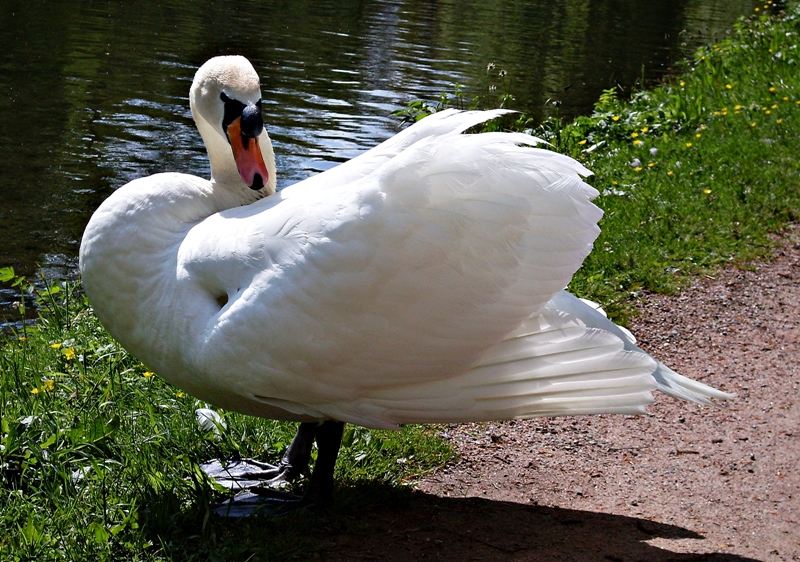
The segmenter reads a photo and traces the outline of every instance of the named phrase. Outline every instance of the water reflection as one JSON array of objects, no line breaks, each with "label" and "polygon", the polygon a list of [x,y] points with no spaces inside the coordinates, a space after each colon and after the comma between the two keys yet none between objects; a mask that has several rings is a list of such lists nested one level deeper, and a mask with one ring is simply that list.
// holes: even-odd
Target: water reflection
[{"label": "water reflection", "polygon": [[208,163],[188,109],[188,91],[195,68],[213,54],[240,53],[251,59],[263,78],[265,120],[275,143],[281,187],[345,161],[397,131],[397,121],[388,114],[416,97],[432,99],[458,82],[467,96],[492,104],[505,92],[515,96],[514,106],[540,118],[553,107],[542,105],[549,98],[564,102],[559,110],[568,116],[588,111],[602,89],[617,85],[626,90],[643,76],[657,78],[676,58],[727,29],[737,15],[751,11],[753,2],[712,0],[607,1],[567,0],[560,2],[505,0],[250,1],[233,3],[212,1],[81,1],[6,0],[0,4],[0,172],[0,262],[30,276],[38,265],[62,276],[73,272],[81,233],[90,214],[113,189],[136,177],[169,170],[208,175]]}]

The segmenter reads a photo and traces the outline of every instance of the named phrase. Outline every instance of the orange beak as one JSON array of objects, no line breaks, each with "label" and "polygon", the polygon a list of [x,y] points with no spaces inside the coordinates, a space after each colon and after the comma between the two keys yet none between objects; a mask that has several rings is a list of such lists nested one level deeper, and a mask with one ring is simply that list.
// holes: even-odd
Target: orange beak
[{"label": "orange beak", "polygon": [[233,151],[234,158],[241,178],[248,187],[254,190],[261,190],[269,180],[269,175],[259,145],[258,137],[249,137],[242,134],[241,127],[241,117],[238,117],[229,124],[226,132]]}]

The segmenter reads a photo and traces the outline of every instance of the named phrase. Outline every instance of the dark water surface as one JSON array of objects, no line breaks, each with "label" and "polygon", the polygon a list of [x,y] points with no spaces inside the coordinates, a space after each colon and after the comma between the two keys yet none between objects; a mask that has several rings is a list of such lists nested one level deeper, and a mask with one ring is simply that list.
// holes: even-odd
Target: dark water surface
[{"label": "dark water surface", "polygon": [[[489,102],[508,92],[516,97],[511,106],[541,118],[553,108],[544,101],[559,99],[563,116],[589,112],[602,89],[619,85],[627,91],[640,79],[657,79],[677,60],[724,33],[739,15],[751,12],[754,2],[734,0],[575,0],[307,1],[156,1],[0,0],[0,266],[9,265],[29,276],[41,267],[49,274],[74,276],[80,237],[91,213],[115,188],[136,177],[169,170],[207,175],[209,170],[201,141],[192,123],[188,106],[188,91],[195,69],[212,55],[240,53],[248,57],[262,76],[265,120],[276,148],[279,188],[353,157],[398,131],[398,120],[389,114],[415,98],[433,99],[459,83],[468,97],[479,96]],[[0,316],[14,295],[0,287]]]}]

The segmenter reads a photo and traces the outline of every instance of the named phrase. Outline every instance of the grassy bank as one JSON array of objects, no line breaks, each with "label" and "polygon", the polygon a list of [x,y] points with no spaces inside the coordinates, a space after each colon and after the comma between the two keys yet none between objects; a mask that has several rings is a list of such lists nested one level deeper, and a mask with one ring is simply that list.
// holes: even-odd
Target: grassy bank
[{"label": "grassy bank", "polygon": [[[313,526],[346,527],[342,514],[372,502],[403,501],[406,491],[396,485],[448,460],[451,451],[426,428],[412,426],[398,433],[349,429],[336,478],[344,484],[333,514],[304,514],[277,521],[232,521],[211,516],[207,506],[222,494],[197,470],[197,463],[213,457],[252,456],[263,460],[278,459],[294,430],[289,425],[224,413],[225,431],[205,433],[195,421],[195,410],[204,405],[148,372],[105,334],[75,286],[57,284],[36,293],[42,317],[0,343],[0,560],[279,560],[316,548]],[[756,16],[738,26],[727,40],[700,51],[681,74],[624,102],[607,92],[593,115],[565,124],[555,119],[536,127],[523,117],[508,125],[545,137],[557,149],[580,159],[597,174],[590,180],[602,193],[597,204],[606,210],[601,238],[572,284],[573,291],[601,302],[622,318],[634,294],[643,290],[670,291],[688,276],[729,261],[742,262],[770,252],[769,234],[800,215],[800,11],[793,7],[788,16]],[[23,282],[17,285],[22,294],[31,294]]]},{"label": "grassy bank", "polygon": [[[313,525],[336,520],[337,513],[285,518],[256,524],[210,516],[210,504],[224,497],[196,466],[210,458],[252,457],[267,461],[278,460],[293,436],[295,425],[222,412],[225,430],[205,432],[196,421],[196,409],[208,407],[149,372],[107,336],[75,285],[55,284],[37,292],[21,283],[20,292],[37,298],[38,321],[21,329],[0,347],[0,407],[2,434],[0,449],[0,560],[246,560],[256,554],[258,560],[280,560],[315,548]],[[451,453],[447,445],[422,426],[411,426],[400,432],[371,431],[348,426],[336,478],[348,487],[337,496],[337,510],[346,511],[376,503],[402,501],[408,491],[397,485],[448,461]],[[12,276],[10,270],[0,270],[0,278]]]}]

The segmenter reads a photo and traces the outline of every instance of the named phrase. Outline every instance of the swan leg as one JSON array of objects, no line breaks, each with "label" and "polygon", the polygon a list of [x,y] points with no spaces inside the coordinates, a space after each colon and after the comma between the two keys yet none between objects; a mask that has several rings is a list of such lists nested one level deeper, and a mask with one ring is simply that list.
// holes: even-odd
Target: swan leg
[{"label": "swan leg", "polygon": [[334,470],[341,444],[344,426],[344,422],[330,420],[314,425],[314,430],[318,451],[317,459],[304,495],[304,503],[308,504],[325,505],[331,504],[333,500],[334,476]]},{"label": "swan leg", "polygon": [[274,467],[267,479],[267,484],[273,486],[285,483],[290,483],[297,479],[307,468],[309,464],[313,445],[315,437],[315,429],[318,424],[313,422],[305,422],[300,424],[296,434],[280,461],[277,467]]}]

